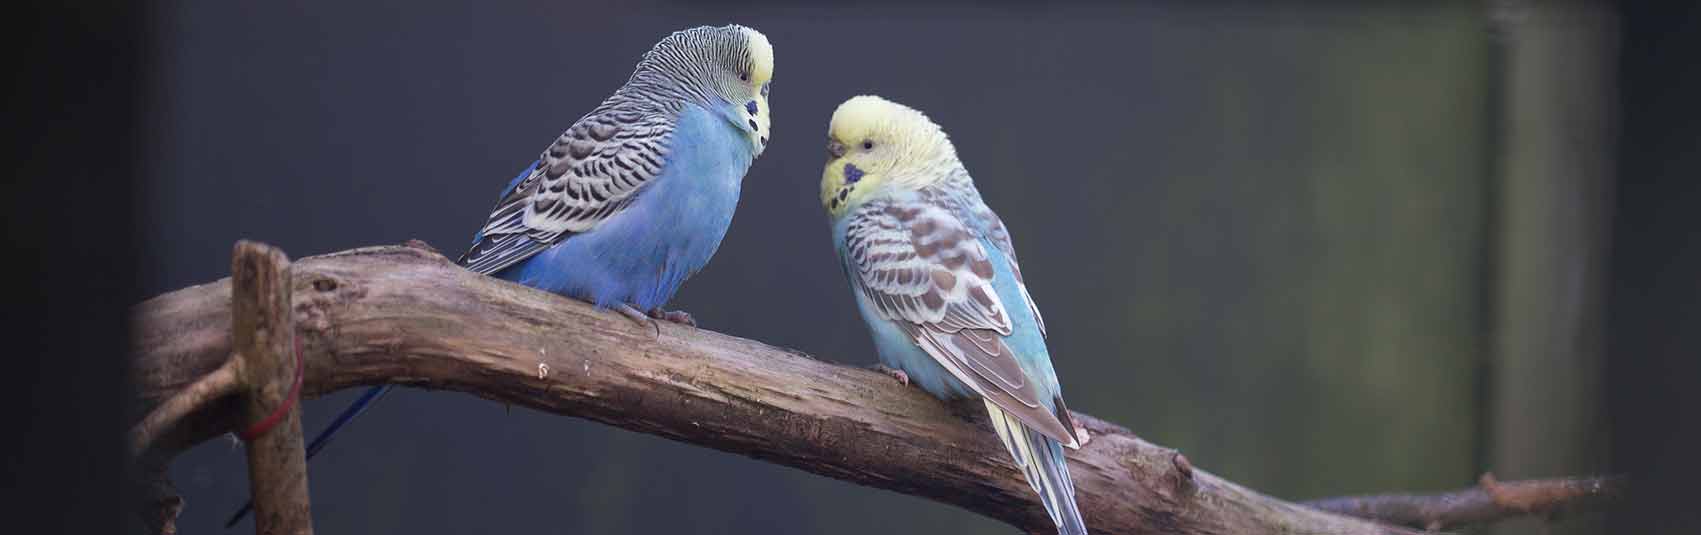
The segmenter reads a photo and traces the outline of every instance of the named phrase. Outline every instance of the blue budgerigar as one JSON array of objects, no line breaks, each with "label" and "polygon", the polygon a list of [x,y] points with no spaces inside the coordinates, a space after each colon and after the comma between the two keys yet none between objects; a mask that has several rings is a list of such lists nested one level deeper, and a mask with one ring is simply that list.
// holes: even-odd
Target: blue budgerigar
[{"label": "blue budgerigar", "polygon": [[[764,35],[743,25],[690,28],[667,36],[644,55],[626,84],[563,132],[536,161],[508,183],[492,213],[459,263],[467,269],[587,301],[622,313],[648,326],[656,318],[695,324],[687,313],[661,310],[686,279],[705,266],[718,248],[731,222],[746,172],[769,141],[771,118],[768,98],[774,63],[772,47]],[[389,389],[387,384],[369,390],[308,445],[307,457],[317,454],[335,433]],[[246,507],[230,520],[232,525],[247,511]]]},{"label": "blue budgerigar", "polygon": [[1024,284],[1011,240],[1003,223],[984,202],[944,132],[921,112],[874,96],[859,96],[846,101],[833,114],[829,130],[829,155],[821,185],[821,200],[830,217],[835,245],[861,313],[871,332],[881,360],[901,378],[940,398],[978,397],[983,400],[996,434],[1036,492],[1061,534],[1085,535],[1087,531],[1078,510],[1063,448],[1078,448],[1081,440],[1067,408],[1046,346],[1044,323]]}]

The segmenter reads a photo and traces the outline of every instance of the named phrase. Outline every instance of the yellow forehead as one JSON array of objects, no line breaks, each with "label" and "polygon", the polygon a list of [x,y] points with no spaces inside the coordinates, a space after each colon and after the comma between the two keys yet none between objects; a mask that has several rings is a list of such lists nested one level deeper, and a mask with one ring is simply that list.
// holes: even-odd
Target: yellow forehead
[{"label": "yellow forehead", "polygon": [[878,139],[923,147],[948,145],[944,132],[922,112],[877,96],[865,95],[854,97],[844,102],[835,110],[830,123],[830,136],[848,144],[854,144],[864,139]]},{"label": "yellow forehead", "polygon": [[760,32],[752,28],[740,26],[747,38],[749,52],[752,62],[752,72],[753,82],[758,85],[766,82],[772,77],[774,65],[773,49],[768,39]]}]

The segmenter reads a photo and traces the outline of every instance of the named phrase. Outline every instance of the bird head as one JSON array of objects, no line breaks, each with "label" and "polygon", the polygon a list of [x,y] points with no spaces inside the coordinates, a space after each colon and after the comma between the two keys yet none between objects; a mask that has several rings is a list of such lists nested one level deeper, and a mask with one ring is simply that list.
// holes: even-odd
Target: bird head
[{"label": "bird head", "polygon": [[634,79],[656,80],[660,85],[685,89],[745,134],[757,156],[763,151],[770,137],[771,116],[768,98],[774,66],[773,47],[765,36],[755,29],[734,24],[720,27],[701,26],[675,32],[656,44],[644,57],[634,74]]},{"label": "bird head", "polygon": [[841,104],[834,113],[829,126],[828,157],[821,182],[820,201],[831,217],[837,218],[872,194],[887,188],[921,188],[942,180],[951,168],[959,165],[953,146],[942,129],[919,111],[877,96],[856,96]]}]

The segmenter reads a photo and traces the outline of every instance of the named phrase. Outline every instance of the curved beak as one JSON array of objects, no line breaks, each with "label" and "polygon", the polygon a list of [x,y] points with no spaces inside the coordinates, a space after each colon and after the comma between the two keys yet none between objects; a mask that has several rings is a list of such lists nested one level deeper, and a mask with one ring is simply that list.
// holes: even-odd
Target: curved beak
[{"label": "curved beak", "polygon": [[844,144],[836,140],[830,140],[827,147],[830,160],[841,158],[846,154],[847,149]]}]

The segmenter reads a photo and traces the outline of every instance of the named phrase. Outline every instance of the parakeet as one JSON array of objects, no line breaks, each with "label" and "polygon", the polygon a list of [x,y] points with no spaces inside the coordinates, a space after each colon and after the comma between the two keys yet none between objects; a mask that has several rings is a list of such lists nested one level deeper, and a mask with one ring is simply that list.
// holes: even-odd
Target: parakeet
[{"label": "parakeet", "polygon": [[942,399],[974,396],[983,400],[995,432],[1041,500],[1062,535],[1085,535],[1087,531],[1077,508],[1063,448],[1078,448],[1081,441],[1062,396],[1045,342],[1045,324],[1024,283],[1009,233],[997,215],[985,204],[945,133],[920,111],[874,96],[857,96],[841,104],[831,117],[827,160],[819,197],[829,216],[834,244],[857,304],[873,337],[881,362],[902,372],[901,378]]},{"label": "parakeet", "polygon": [[[729,227],[739,197],[742,179],[771,136],[769,96],[774,65],[773,49],[765,35],[742,25],[688,28],[665,37],[643,56],[626,84],[560,135],[532,164],[507,183],[496,206],[459,263],[470,270],[572,297],[620,312],[648,326],[655,318],[695,324],[687,313],[662,310],[684,281],[710,261]],[[389,389],[390,384],[372,388],[340,415],[306,450],[309,458],[322,449],[334,433]],[[229,521],[232,525],[248,511],[246,506]]]}]

